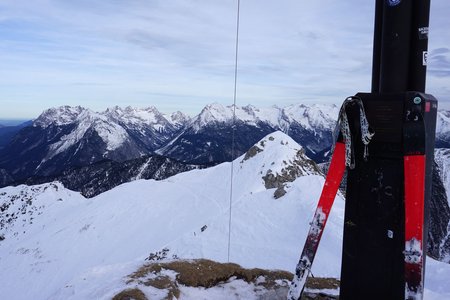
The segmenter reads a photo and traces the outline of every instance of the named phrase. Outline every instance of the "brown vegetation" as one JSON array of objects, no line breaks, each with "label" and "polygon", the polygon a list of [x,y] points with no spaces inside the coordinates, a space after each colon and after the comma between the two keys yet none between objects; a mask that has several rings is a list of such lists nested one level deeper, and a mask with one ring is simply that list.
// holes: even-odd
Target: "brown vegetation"
[{"label": "brown vegetation", "polygon": [[274,281],[278,279],[283,280],[291,280],[293,276],[291,273],[284,271],[271,271],[259,269],[245,269],[236,264],[230,263],[220,263],[205,259],[199,259],[190,261],[180,260],[164,263],[154,263],[145,265],[129,277],[133,279],[143,278],[148,274],[152,273],[157,274],[163,269],[172,270],[178,273],[176,277],[177,282],[184,285],[194,287],[203,287],[208,288],[216,285],[221,282],[225,282],[232,277],[244,280],[247,282],[254,282],[258,277],[262,276],[266,278],[266,282]]},{"label": "brown vegetation", "polygon": [[[275,271],[259,269],[246,269],[236,264],[230,263],[220,263],[205,259],[199,259],[195,260],[177,260],[166,262],[155,262],[144,265],[135,272],[129,276],[128,284],[135,284],[148,286],[167,291],[167,300],[171,300],[179,298],[181,293],[178,285],[194,287],[210,288],[234,279],[240,279],[269,290],[284,290],[284,298],[287,292],[289,282],[294,277],[291,273],[284,271]],[[309,278],[307,282],[307,288],[316,290],[329,289],[337,289],[339,286],[339,280],[331,278]],[[141,300],[146,299],[144,294],[138,288],[123,291],[114,297],[113,300],[119,300],[134,299]],[[306,293],[302,299],[337,299],[327,295],[314,293]],[[176,273],[175,279],[163,272],[165,269]]]},{"label": "brown vegetation", "polygon": [[112,300],[148,300],[144,293],[140,290],[136,288],[132,289],[129,289],[125,290],[114,296]]}]

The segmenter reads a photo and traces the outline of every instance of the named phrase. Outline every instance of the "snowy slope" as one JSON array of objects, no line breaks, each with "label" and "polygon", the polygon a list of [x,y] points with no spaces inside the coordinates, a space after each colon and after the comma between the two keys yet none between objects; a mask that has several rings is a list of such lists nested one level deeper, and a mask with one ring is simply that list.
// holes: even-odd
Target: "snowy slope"
[{"label": "snowy slope", "polygon": [[[140,180],[121,185],[94,198],[87,199],[55,183],[29,187],[25,186],[0,188],[0,271],[2,299],[108,299],[124,286],[124,277],[134,271],[145,259],[167,248],[167,257],[194,258],[204,257],[220,261],[227,261],[231,163],[225,163],[215,167],[183,173],[162,181]],[[274,132],[255,145],[258,149],[235,160],[233,164],[233,194],[230,260],[246,267],[274,268],[293,271],[303,244],[324,180],[303,154],[303,149],[289,137],[280,132]],[[339,194],[333,208],[312,270],[315,276],[339,276],[340,268],[344,200]],[[427,295],[450,296],[450,288],[447,283],[450,277],[450,265],[435,263],[429,258],[427,272]],[[282,180],[287,193],[278,199],[274,198],[275,188],[267,189],[265,177],[268,173]],[[299,177],[295,179],[282,176],[293,167]]]}]

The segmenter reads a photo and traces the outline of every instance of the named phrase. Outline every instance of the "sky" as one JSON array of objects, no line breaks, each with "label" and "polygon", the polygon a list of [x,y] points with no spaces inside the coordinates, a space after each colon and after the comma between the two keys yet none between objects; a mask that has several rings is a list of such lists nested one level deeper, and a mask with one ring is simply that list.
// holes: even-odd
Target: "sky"
[{"label": "sky", "polygon": [[[32,0],[1,0],[0,8],[0,118],[36,118],[44,109],[64,105],[80,105],[100,112],[110,106],[155,107],[165,113],[180,111],[193,115],[198,114],[205,105],[216,102],[228,105],[233,104],[237,0]],[[374,1],[346,0],[301,1],[295,0],[241,0],[240,9],[239,48],[236,104],[240,106],[251,104],[258,107],[281,106],[297,103],[334,103],[339,106],[346,97],[360,91],[370,91],[374,12]],[[428,55],[427,92],[437,97],[442,108],[450,108],[450,0],[432,0]]]}]

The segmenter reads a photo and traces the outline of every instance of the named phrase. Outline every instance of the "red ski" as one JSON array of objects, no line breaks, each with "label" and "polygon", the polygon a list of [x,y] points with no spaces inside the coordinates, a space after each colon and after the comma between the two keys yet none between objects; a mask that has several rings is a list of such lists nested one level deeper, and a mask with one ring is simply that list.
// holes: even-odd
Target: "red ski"
[{"label": "red ski", "polygon": [[300,259],[296,267],[294,279],[291,284],[288,296],[288,300],[296,300],[300,299],[316,253],[326,223],[345,170],[345,144],[342,142],[337,142],[334,150],[324,186],[317,206]]},{"label": "red ski", "polygon": [[404,157],[404,175],[405,181],[404,185],[405,201],[405,292],[405,299],[412,300],[418,300],[423,298],[423,235],[424,213],[424,199],[425,177],[425,155],[409,155]]},{"label": "red ski", "polygon": [[424,280],[424,250],[423,241],[425,193],[426,157],[425,155],[426,139],[425,126],[421,110],[417,104],[417,107],[411,107],[408,111],[403,128],[404,158],[404,195],[405,217],[405,248],[404,252],[405,266],[405,299],[410,300],[419,300],[423,299]]}]

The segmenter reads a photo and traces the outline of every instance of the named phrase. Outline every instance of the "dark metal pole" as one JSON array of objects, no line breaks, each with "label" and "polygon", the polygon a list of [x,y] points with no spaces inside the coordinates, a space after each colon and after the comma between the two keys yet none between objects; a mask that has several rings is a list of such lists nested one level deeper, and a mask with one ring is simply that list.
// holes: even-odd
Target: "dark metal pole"
[{"label": "dark metal pole", "polygon": [[382,29],[382,39],[380,63],[380,78],[379,93],[389,93],[404,92],[408,90],[410,42],[411,23],[412,15],[412,0],[402,1],[384,1]]},{"label": "dark metal pole", "polygon": [[429,22],[430,0],[422,0],[420,1],[413,1],[413,14],[411,30],[410,64],[409,69],[410,69],[409,78],[408,90],[414,91],[425,92],[426,76],[426,70],[428,50],[428,30]]},{"label": "dark metal pole", "polygon": [[381,53],[382,31],[383,14],[384,0],[376,0],[375,16],[374,27],[373,53],[372,70],[372,82],[371,93],[379,93],[380,75],[380,63]]}]

